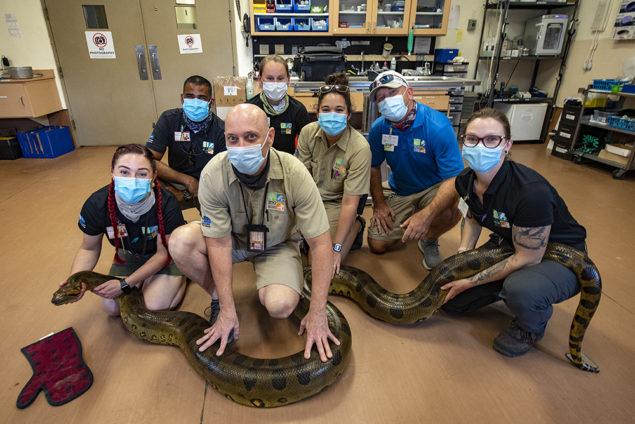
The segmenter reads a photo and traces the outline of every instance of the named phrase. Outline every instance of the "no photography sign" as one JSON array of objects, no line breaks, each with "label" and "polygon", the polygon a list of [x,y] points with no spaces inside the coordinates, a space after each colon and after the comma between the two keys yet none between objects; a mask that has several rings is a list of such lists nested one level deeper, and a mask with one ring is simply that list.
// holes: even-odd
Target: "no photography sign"
[{"label": "no photography sign", "polygon": [[116,59],[114,44],[111,31],[85,31],[86,39],[90,59]]}]

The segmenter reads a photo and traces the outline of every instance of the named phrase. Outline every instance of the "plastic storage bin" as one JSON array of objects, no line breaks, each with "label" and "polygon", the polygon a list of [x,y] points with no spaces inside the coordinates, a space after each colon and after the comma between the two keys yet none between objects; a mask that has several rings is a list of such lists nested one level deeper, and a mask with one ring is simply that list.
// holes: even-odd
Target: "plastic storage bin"
[{"label": "plastic storage bin", "polygon": [[279,17],[277,18],[276,19],[276,24],[275,22],[276,31],[293,31],[294,29],[294,18],[287,18]]},{"label": "plastic storage bin", "polygon": [[276,22],[275,18],[271,17],[258,17],[258,24],[257,26],[259,31],[275,31],[276,29]]},{"label": "plastic storage bin", "polygon": [[74,150],[73,142],[71,137],[69,128],[64,126],[57,127],[49,126],[35,130],[22,133],[18,131],[17,135],[22,153],[25,158],[54,158]]},{"label": "plastic storage bin", "polygon": [[284,12],[291,12],[293,9],[293,1],[291,0],[276,0],[275,5],[276,11],[277,13]]},{"label": "plastic storage bin", "polygon": [[20,146],[16,137],[0,137],[0,160],[13,160],[22,157],[22,154]]},{"label": "plastic storage bin", "polygon": [[328,31],[328,18],[323,17],[325,18],[311,18],[311,25],[312,31]]},{"label": "plastic storage bin", "polygon": [[294,30],[297,31],[311,31],[311,25],[310,18],[295,18]]},{"label": "plastic storage bin", "polygon": [[458,55],[458,49],[435,49],[435,57],[434,61],[438,63],[445,63],[452,62],[452,59]]},{"label": "plastic storage bin", "polygon": [[621,87],[626,83],[612,79],[594,79],[591,88],[594,89],[608,91],[617,92],[621,91]]},{"label": "plastic storage bin", "polygon": [[609,116],[609,126],[616,128],[635,132],[635,119],[623,118],[618,117],[620,116]]},{"label": "plastic storage bin", "polygon": [[310,12],[311,4],[309,0],[294,0],[293,11],[299,13],[308,13]]}]

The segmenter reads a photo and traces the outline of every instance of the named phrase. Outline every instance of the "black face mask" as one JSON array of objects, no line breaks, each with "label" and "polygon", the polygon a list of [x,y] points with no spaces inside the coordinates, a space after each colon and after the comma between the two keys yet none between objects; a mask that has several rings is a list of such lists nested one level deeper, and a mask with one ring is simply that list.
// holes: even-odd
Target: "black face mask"
[{"label": "black face mask", "polygon": [[269,154],[266,160],[265,167],[262,172],[256,175],[252,175],[244,174],[240,172],[232,165],[233,172],[241,183],[247,187],[253,190],[261,189],[265,186],[267,178],[270,165]]}]

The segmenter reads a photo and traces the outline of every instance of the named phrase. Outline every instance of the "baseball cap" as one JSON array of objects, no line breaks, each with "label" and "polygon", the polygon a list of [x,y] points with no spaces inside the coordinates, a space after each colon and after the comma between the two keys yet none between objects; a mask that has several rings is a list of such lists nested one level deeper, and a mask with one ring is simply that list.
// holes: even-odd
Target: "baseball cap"
[{"label": "baseball cap", "polygon": [[403,76],[399,73],[395,71],[386,71],[381,73],[380,73],[370,85],[369,88],[370,91],[369,98],[371,102],[375,102],[375,97],[377,90],[384,87],[388,88],[409,87],[409,85]]}]

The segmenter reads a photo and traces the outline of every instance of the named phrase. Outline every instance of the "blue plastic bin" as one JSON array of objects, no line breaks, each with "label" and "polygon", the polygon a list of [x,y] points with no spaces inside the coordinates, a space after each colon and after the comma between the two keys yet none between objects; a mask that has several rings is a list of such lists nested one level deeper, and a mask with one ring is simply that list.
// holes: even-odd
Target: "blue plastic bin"
[{"label": "blue plastic bin", "polygon": [[275,18],[271,17],[258,17],[258,24],[257,26],[259,31],[275,31],[276,27]]},{"label": "blue plastic bin", "polygon": [[[312,31],[328,31],[328,18],[311,18],[311,25]],[[317,23],[321,21],[326,21],[326,23]]]},{"label": "blue plastic bin", "polygon": [[295,13],[309,13],[310,11],[310,2],[306,5],[302,5],[298,4],[299,2],[299,0],[294,0],[293,8]]},{"label": "blue plastic bin", "polygon": [[434,61],[438,63],[445,63],[452,62],[452,59],[458,55],[458,49],[435,49],[435,57]]},{"label": "blue plastic bin", "polygon": [[297,31],[311,31],[311,25],[310,18],[295,18],[294,30]]},{"label": "blue plastic bin", "polygon": [[294,27],[294,18],[285,18],[279,17],[277,18],[276,19],[276,31],[293,31]]},{"label": "blue plastic bin", "polygon": [[54,158],[74,150],[74,147],[69,128],[65,126],[48,126],[36,130],[25,132],[18,132],[17,135],[22,153],[25,158]]},{"label": "blue plastic bin", "polygon": [[291,12],[293,9],[293,0],[276,0],[275,4],[276,12],[276,13],[285,12]]}]

